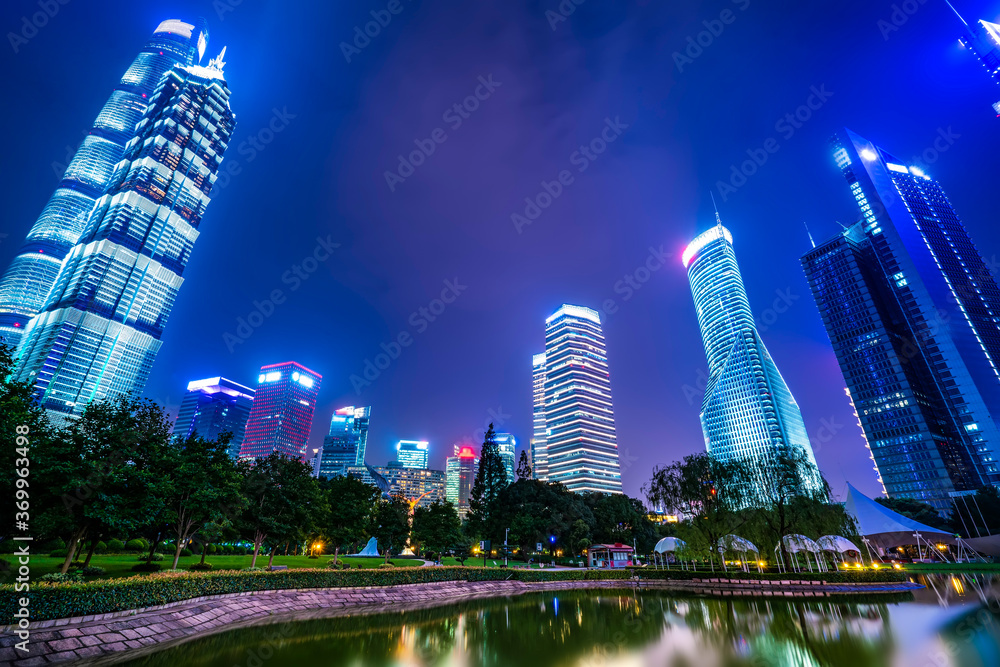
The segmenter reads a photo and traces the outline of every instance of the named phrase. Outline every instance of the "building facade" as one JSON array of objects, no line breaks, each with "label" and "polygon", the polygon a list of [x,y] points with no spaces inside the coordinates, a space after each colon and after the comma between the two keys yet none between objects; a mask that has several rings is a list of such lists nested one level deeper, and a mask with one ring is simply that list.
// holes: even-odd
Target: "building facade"
[{"label": "building facade", "polygon": [[1000,289],[938,182],[856,134],[846,131],[834,140],[834,155],[861,212],[861,221],[809,251],[801,259],[886,493],[891,497],[911,498],[932,504],[942,513],[951,509],[953,495],[999,482],[1000,431],[995,420],[1000,412]]},{"label": "building facade", "polygon": [[621,482],[607,354],[599,314],[592,309],[566,304],[546,319],[544,402],[546,431],[547,481],[561,483],[574,492],[621,493]]},{"label": "building facade", "polygon": [[160,24],[114,89],[62,175],[57,188],[30,230],[24,243],[0,281],[0,338],[13,347],[17,347],[31,318],[43,309],[47,295],[54,284],[63,260],[80,239],[96,201],[110,187],[115,167],[123,158],[126,144],[134,137],[136,128],[164,74],[175,65],[189,66],[200,62],[207,44],[207,28],[169,19]]},{"label": "building facade", "polygon": [[735,255],[731,232],[718,221],[717,225],[695,238],[684,251],[682,261],[687,270],[708,364],[708,379],[700,416],[707,451],[718,460],[740,460],[761,474],[751,482],[758,497],[764,496],[768,465],[783,452],[801,454],[812,468],[801,480],[803,492],[819,491],[820,483],[813,453],[799,407],[758,333],[750,308]]},{"label": "building facade", "polygon": [[515,464],[516,447],[517,443],[515,437],[509,433],[496,433],[494,440],[498,447],[499,453],[504,465],[507,475],[508,485],[515,481]]},{"label": "building facade", "polygon": [[86,229],[63,262],[43,308],[28,324],[18,352],[17,379],[34,383],[40,404],[56,419],[80,414],[90,402],[121,394],[141,394],[161,343],[163,331],[177,296],[225,152],[235,124],[220,56],[207,67],[176,65],[160,81],[110,181],[106,193],[97,200]]},{"label": "building facade", "polygon": [[[967,48],[977,57],[995,86],[1000,84],[1000,24],[984,20],[980,20],[970,25],[955,11],[965,27],[965,33],[958,39],[962,45]],[[1000,116],[1000,100],[991,103],[996,116]],[[994,88],[995,96],[998,91]]]},{"label": "building facade", "polygon": [[446,482],[446,475],[445,471],[404,467],[396,463],[383,467],[375,467],[376,471],[383,476],[388,483],[390,495],[400,495],[412,503],[415,502],[416,506],[425,507],[437,501],[442,502],[446,500],[445,486]]},{"label": "building facade", "polygon": [[365,462],[371,407],[358,407],[350,406],[336,410],[331,419],[330,432],[324,439],[318,475],[322,477],[333,477],[345,474],[348,467],[362,467]]},{"label": "building facade", "polygon": [[254,390],[222,377],[189,382],[174,425],[173,436],[175,440],[182,441],[195,434],[207,440],[214,440],[224,433],[232,433],[232,438],[229,444],[229,452],[234,458],[238,456],[242,445],[246,424],[253,405]]},{"label": "building facade", "polygon": [[309,458],[306,447],[311,428],[322,376],[295,362],[285,362],[279,364],[264,366],[260,369],[253,407],[247,423],[243,445],[240,451],[240,458],[251,459],[266,457],[274,452],[304,461]]},{"label": "building facade", "polygon": [[396,462],[405,468],[424,469],[428,468],[429,454],[429,445],[428,441],[401,440],[396,443]]},{"label": "building facade", "polygon": [[546,481],[548,477],[547,436],[545,418],[545,353],[532,355],[532,364],[533,429],[530,444],[530,453],[533,479]]},{"label": "building facade", "polygon": [[446,500],[455,506],[460,516],[464,521],[469,509],[469,501],[475,481],[478,467],[478,459],[474,449],[470,446],[464,446],[454,445],[454,456],[446,458],[446,485],[445,490]]}]

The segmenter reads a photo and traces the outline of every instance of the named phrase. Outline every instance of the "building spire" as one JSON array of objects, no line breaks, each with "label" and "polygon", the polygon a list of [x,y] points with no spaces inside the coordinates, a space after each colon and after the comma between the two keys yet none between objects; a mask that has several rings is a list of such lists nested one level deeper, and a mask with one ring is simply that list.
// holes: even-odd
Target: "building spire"
[{"label": "building spire", "polygon": [[945,0],[945,2],[948,6],[962,22],[967,28],[969,28],[968,24],[951,3],[949,0]]},{"label": "building spire", "polygon": [[224,57],[225,57],[227,47],[225,45],[221,51],[219,55],[215,58],[211,59],[208,65],[208,68],[217,70],[220,72],[222,72],[225,65]]},{"label": "building spire", "polygon": [[710,194],[715,212],[715,216],[717,223],[717,225],[721,227],[722,225],[721,219],[717,205],[717,204],[714,198],[714,194],[710,190]]},{"label": "building spire", "polygon": [[803,224],[805,228],[811,244],[812,248],[816,248],[816,244],[814,239],[810,231],[806,222],[804,220]]}]

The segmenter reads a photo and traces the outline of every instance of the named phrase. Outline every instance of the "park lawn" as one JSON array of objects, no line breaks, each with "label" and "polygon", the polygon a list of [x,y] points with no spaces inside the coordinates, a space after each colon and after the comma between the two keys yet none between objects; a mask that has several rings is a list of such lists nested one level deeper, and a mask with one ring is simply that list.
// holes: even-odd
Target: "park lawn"
[{"label": "park lawn", "polygon": [[920,572],[918,571],[937,572],[1000,572],[1000,563],[903,563],[901,568],[905,571]]},{"label": "park lawn", "polygon": [[[91,561],[91,566],[99,566],[106,570],[106,575],[94,577],[85,577],[85,580],[130,577],[139,574],[131,571],[132,567],[140,562],[137,554],[100,555],[95,553]],[[312,560],[306,556],[290,556],[276,555],[273,562],[274,565],[285,565],[290,569],[315,568],[325,568],[332,555],[324,555]],[[243,556],[237,555],[211,555],[206,557],[206,562],[212,564],[215,570],[226,569],[244,569],[250,567],[252,554]],[[42,575],[59,571],[63,558],[32,555],[30,560],[31,578],[37,581]],[[340,557],[339,560],[348,564],[353,568],[376,568],[384,562],[384,558],[362,558]],[[200,555],[179,558],[178,569],[185,570],[192,565],[200,562]],[[400,567],[422,566],[422,561],[417,559],[393,559],[389,562]],[[172,564],[172,557],[164,554],[164,560],[158,562],[166,571]],[[260,555],[257,561],[257,567],[265,567],[268,561],[266,555]],[[0,582],[9,584],[13,577],[13,573],[8,573]],[[11,557],[7,554],[6,559],[11,562]]]}]

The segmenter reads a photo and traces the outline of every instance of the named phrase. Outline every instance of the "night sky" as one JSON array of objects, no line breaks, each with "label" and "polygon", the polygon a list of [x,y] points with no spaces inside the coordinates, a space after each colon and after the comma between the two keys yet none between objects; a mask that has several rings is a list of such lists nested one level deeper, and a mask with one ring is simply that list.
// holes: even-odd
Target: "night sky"
[{"label": "night sky", "polygon": [[[603,315],[625,492],[635,496],[655,466],[704,449],[698,414],[706,362],[681,254],[688,241],[715,221],[709,192],[715,192],[723,221],[732,231],[744,281],[764,339],[803,411],[820,467],[840,498],[848,480],[870,495],[880,492],[841,375],[798,261],[809,245],[803,221],[820,241],[857,219],[856,206],[831,157],[828,138],[847,126],[905,160],[919,155],[943,133],[952,139],[926,170],[941,182],[987,260],[1000,252],[995,176],[1000,170],[1000,123],[989,106],[1000,94],[974,56],[957,45],[963,27],[943,2],[911,0],[890,31],[894,2],[693,2],[584,0],[566,20],[550,23],[559,2],[399,0],[401,11],[347,62],[340,45],[390,4],[382,0],[318,2],[283,0],[71,1],[13,53],[9,35],[0,49],[3,71],[2,231],[0,265],[6,266],[58,182],[52,164],[65,161],[146,39],[161,20],[206,18],[211,31],[207,59],[228,45],[226,73],[238,126],[225,160],[240,166],[210,204],[145,394],[176,412],[188,381],[218,375],[253,385],[260,365],[294,360],[324,375],[310,444],[320,443],[336,406],[373,405],[367,461],[384,466],[398,438],[430,440],[432,467],[442,467],[455,442],[478,438],[490,419],[526,446],[531,432],[531,355],[544,349],[544,318],[566,302],[600,309],[614,298],[615,313]],[[350,379],[404,331],[414,341],[358,395]],[[565,169],[574,179],[530,224],[516,230],[512,217]],[[737,191],[721,193],[716,184],[772,137],[779,147]],[[434,152],[410,175],[390,188],[384,174],[439,129]],[[285,299],[243,342],[226,341],[237,325],[277,289]],[[39,11],[36,1],[3,2],[0,23],[4,33],[21,31],[22,17]],[[318,239],[341,245],[303,281],[293,273],[317,249]],[[998,19],[1000,1],[958,0],[966,19]],[[618,136],[593,160],[575,154],[611,122]],[[446,281],[458,284],[458,297],[430,322],[419,313],[446,289]],[[495,83],[466,119],[447,111],[477,90],[481,78]],[[647,257],[662,252],[673,256],[631,295],[624,276],[644,277]],[[798,128],[781,122],[816,91],[826,98]],[[675,56],[706,30],[705,21],[717,32],[690,61]]]}]

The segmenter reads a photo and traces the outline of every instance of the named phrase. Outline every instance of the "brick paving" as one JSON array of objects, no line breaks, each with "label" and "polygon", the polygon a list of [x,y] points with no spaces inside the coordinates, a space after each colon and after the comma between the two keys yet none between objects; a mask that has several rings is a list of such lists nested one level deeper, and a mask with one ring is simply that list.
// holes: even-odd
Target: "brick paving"
[{"label": "brick paving", "polygon": [[835,593],[880,592],[910,590],[914,585],[892,584],[828,584],[824,582],[799,582],[750,580],[740,581],[709,578],[689,581],[624,580],[547,582],[531,583],[517,581],[477,582],[456,581],[383,587],[312,589],[255,592],[204,597],[150,608],[32,623],[28,654],[12,648],[18,640],[9,625],[0,629],[0,664],[21,667],[71,661],[81,664],[108,664],[132,659],[198,637],[246,626],[389,611],[404,611],[448,604],[463,600],[510,596],[531,592],[588,588],[633,588],[671,590],[719,596],[772,596],[802,598],[826,597]]}]

